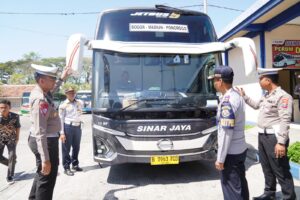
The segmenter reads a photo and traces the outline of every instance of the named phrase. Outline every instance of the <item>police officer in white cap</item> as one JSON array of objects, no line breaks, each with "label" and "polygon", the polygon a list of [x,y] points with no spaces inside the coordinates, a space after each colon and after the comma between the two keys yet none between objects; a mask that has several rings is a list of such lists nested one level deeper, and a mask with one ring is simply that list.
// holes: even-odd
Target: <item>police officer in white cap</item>
[{"label": "police officer in white cap", "polygon": [[239,89],[240,93],[244,98],[246,103],[254,109],[260,109],[257,123],[259,130],[258,144],[259,156],[265,180],[265,184],[264,193],[260,196],[252,198],[258,200],[276,199],[275,195],[276,191],[276,179],[277,179],[282,188],[283,199],[288,200],[292,200],[296,199],[293,180],[292,176],[289,170],[290,168],[287,156],[287,148],[289,144],[289,127],[292,115],[292,104],[293,100],[291,96],[278,86],[278,74],[279,68],[266,69],[260,68],[258,70],[260,87],[267,92],[258,101],[254,101],[248,96],[247,96],[242,88]]},{"label": "police officer in white cap", "polygon": [[234,74],[232,68],[228,66],[219,66],[215,68],[214,75],[210,77],[214,79],[214,86],[216,90],[222,94],[218,108],[217,116],[218,134],[218,148],[217,159],[215,163],[216,169],[220,171],[221,177],[221,183],[224,199],[225,200],[244,200],[249,199],[249,194],[248,185],[245,174],[245,166],[244,164],[246,159],[247,145],[245,139],[244,129],[245,123],[245,102],[238,92],[233,89],[232,86]]},{"label": "police officer in white cap", "polygon": [[52,94],[57,91],[64,80],[66,79],[70,72],[70,68],[65,68],[60,78],[57,81],[57,75],[58,67],[49,67],[31,64],[36,71],[34,75],[37,84],[30,94],[30,115],[31,123],[29,141],[29,146],[36,158],[37,171],[33,183],[29,196],[29,199],[44,200],[48,200],[52,199],[55,184],[57,175],[59,160],[58,154],[59,152],[58,141],[59,133],[61,129],[60,119],[56,108],[55,107]]}]

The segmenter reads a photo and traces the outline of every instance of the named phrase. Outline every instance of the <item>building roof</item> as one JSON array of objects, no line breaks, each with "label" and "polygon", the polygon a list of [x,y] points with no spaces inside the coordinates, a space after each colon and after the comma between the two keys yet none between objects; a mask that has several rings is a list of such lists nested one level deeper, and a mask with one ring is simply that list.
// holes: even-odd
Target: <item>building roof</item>
[{"label": "building roof", "polygon": [[244,12],[224,29],[218,36],[220,41],[226,41],[235,37],[239,37],[243,36],[250,37],[254,37],[262,31],[271,31],[276,28],[284,24],[300,24],[300,4],[299,0],[258,0],[248,9]]},{"label": "building roof", "polygon": [[23,92],[29,92],[36,86],[34,85],[1,85],[0,88],[0,97],[22,97]]}]

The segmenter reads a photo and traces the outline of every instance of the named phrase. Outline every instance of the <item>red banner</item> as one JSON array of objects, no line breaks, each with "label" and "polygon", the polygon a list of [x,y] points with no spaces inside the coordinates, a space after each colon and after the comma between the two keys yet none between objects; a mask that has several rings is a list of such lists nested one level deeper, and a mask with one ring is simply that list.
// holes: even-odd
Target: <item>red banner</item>
[{"label": "red banner", "polygon": [[272,42],[272,57],[273,63],[272,63],[274,68],[291,68],[300,67],[300,40],[277,40]]}]

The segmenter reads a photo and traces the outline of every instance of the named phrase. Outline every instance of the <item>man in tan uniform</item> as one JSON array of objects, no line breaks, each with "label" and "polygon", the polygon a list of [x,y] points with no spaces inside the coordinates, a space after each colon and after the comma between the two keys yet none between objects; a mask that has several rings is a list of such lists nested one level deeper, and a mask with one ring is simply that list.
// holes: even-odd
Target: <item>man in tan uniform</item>
[{"label": "man in tan uniform", "polygon": [[241,94],[248,105],[255,109],[260,109],[257,123],[259,130],[258,148],[259,152],[259,157],[265,179],[265,187],[264,192],[261,196],[252,198],[255,200],[263,200],[276,199],[275,195],[276,191],[276,179],[277,179],[282,188],[283,199],[288,200],[295,200],[296,198],[292,176],[289,170],[290,168],[287,156],[287,148],[289,144],[289,125],[291,121],[292,111],[292,104],[293,100],[291,96],[278,86],[278,69],[258,69],[259,77],[259,82],[262,89],[266,91],[259,101],[253,101],[250,97],[246,95],[243,89],[239,89]]},{"label": "man in tan uniform", "polygon": [[52,94],[57,91],[62,83],[67,77],[70,70],[66,68],[57,82],[56,80],[58,67],[49,67],[32,64],[32,66],[36,71],[34,75],[37,84],[30,94],[30,114],[31,124],[29,142],[29,146],[36,158],[37,172],[34,178],[33,184],[29,195],[29,199],[44,200],[51,200],[53,195],[53,190],[55,185],[57,174],[59,161],[58,152],[59,154],[58,141],[59,133],[61,129],[60,120],[57,110],[54,104]]}]

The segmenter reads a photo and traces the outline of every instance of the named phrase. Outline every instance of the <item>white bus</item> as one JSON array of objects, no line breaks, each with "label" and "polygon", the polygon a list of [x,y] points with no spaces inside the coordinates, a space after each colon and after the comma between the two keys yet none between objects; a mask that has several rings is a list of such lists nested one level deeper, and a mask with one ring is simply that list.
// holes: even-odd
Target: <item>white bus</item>
[{"label": "white bus", "polygon": [[276,67],[286,67],[291,65],[295,65],[297,62],[297,60],[300,60],[300,56],[298,55],[293,55],[285,53],[280,53],[274,56],[273,66]]},{"label": "white bus", "polygon": [[100,163],[112,164],[127,163],[148,163],[152,165],[173,164],[190,161],[215,158],[217,145],[216,112],[218,100],[212,81],[207,79],[217,65],[222,65],[221,53],[231,48],[242,47],[245,59],[246,74],[251,73],[255,68],[255,48],[252,39],[238,38],[226,43],[219,42],[210,19],[207,15],[196,11],[183,10],[165,6],[158,5],[154,8],[134,8],[110,10],[102,12],[98,21],[94,40],[87,40],[84,36],[77,34],[71,36],[68,43],[67,54],[67,65],[72,66],[75,75],[80,74],[83,48],[85,44],[93,51],[92,110],[94,160]]}]

